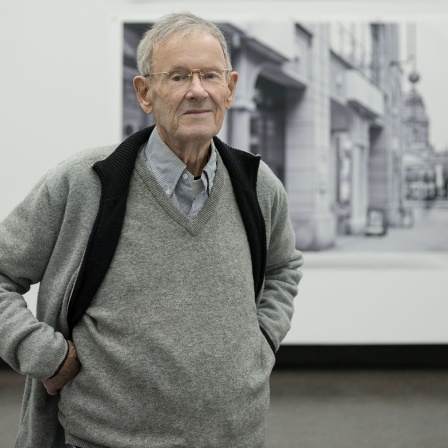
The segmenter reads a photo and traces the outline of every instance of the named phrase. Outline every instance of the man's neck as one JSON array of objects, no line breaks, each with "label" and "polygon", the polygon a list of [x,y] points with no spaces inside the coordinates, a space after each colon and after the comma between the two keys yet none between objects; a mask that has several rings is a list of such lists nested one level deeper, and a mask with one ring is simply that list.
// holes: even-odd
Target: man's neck
[{"label": "man's neck", "polygon": [[210,157],[210,150],[211,144],[210,140],[203,142],[194,141],[178,143],[166,138],[159,132],[160,137],[167,146],[186,166],[188,171],[195,177],[200,176]]}]

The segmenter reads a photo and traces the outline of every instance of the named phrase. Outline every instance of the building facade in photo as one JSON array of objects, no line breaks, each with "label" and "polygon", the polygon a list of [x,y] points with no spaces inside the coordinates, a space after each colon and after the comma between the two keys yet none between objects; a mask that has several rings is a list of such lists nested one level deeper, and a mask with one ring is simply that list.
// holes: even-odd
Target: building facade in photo
[{"label": "building facade in photo", "polygon": [[427,113],[424,100],[417,87],[418,77],[411,81],[413,87],[403,96],[403,107],[404,153],[405,183],[405,196],[408,206],[418,207],[419,203],[424,202],[428,205],[437,200],[446,200],[448,195],[448,151],[434,148],[430,141],[430,120]]},{"label": "building facade in photo", "polygon": [[[289,196],[291,217],[296,233],[297,247],[303,250],[322,250],[332,247],[340,234],[365,234],[370,210],[376,210],[383,214],[388,225],[398,225],[403,207],[403,189],[402,96],[398,25],[384,24],[296,23],[286,22],[218,23],[228,40],[234,69],[240,74],[234,104],[228,113],[219,136],[232,146],[261,155],[285,185]],[[135,47],[148,24],[129,23],[124,26],[123,93],[123,131],[124,137],[153,122],[141,112],[132,89],[132,79],[137,73],[135,66]]]}]

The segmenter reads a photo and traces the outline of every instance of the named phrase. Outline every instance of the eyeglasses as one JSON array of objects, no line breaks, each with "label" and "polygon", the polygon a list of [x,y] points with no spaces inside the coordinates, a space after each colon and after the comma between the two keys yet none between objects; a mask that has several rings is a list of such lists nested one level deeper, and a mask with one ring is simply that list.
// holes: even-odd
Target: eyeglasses
[{"label": "eyeglasses", "polygon": [[197,73],[204,87],[211,87],[219,85],[224,85],[226,82],[226,76],[229,71],[228,69],[203,69],[205,70],[195,69],[190,71],[186,70],[178,69],[171,72],[157,72],[144,75],[146,77],[151,77],[155,75],[165,75],[164,81],[172,88],[184,88],[190,85],[194,74]]}]

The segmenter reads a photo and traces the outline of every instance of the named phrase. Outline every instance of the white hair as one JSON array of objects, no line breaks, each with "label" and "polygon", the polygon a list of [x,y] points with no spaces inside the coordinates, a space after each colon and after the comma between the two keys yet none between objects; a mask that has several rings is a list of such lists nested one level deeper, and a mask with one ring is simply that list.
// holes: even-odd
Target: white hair
[{"label": "white hair", "polygon": [[232,70],[230,58],[227,43],[225,37],[220,29],[213,23],[196,16],[188,12],[174,13],[165,16],[154,24],[150,29],[146,31],[137,48],[137,66],[139,71],[142,76],[146,76],[152,72],[152,57],[155,48],[163,44],[169,39],[174,36],[179,37],[184,37],[196,31],[203,31],[208,33],[217,39],[222,48],[227,69]]}]

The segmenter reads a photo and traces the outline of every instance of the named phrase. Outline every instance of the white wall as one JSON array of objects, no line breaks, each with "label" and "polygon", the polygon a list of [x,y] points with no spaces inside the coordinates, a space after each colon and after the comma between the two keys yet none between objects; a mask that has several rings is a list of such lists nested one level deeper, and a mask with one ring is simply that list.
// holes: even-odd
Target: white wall
[{"label": "white wall", "polygon": [[72,153],[87,147],[115,141],[118,135],[114,127],[117,93],[110,94],[111,84],[109,79],[111,67],[108,2],[104,0],[67,2],[55,0],[34,1],[30,0],[0,0],[0,52],[1,56],[0,85],[0,162],[1,166],[0,187],[0,219],[4,216],[31,187],[46,170]]},{"label": "white wall", "polygon": [[[147,1],[79,0],[70,2],[58,0],[0,0],[0,219],[4,218],[46,170],[73,153],[86,148],[118,141],[121,133],[121,25],[124,20],[150,21],[167,12],[188,10],[214,20],[230,19],[243,21],[254,18],[276,20],[303,20],[347,19],[348,15],[367,20],[402,20],[415,17],[448,15],[447,1],[406,2],[402,0],[369,2],[355,1],[243,1]],[[286,343],[357,343],[448,342],[448,326],[444,321],[448,311],[446,296],[448,273],[447,255],[402,256],[394,254],[352,256],[348,255],[306,254],[304,277],[297,303],[293,326]],[[32,307],[36,292],[35,287],[28,297]]]}]

